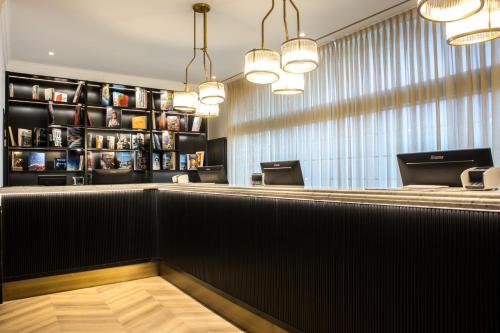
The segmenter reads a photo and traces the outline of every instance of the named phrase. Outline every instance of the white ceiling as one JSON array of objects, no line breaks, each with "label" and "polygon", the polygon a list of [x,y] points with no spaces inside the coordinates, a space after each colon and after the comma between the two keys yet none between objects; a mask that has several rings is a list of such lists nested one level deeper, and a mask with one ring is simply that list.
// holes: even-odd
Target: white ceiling
[{"label": "white ceiling", "polygon": [[[191,5],[197,1],[183,0],[10,0],[8,8],[9,60],[15,60],[64,66],[176,81],[184,81],[184,67],[192,54],[193,25]],[[245,52],[260,45],[260,22],[272,2],[268,0],[207,0],[212,9],[208,16],[208,39],[209,51],[214,61],[214,75],[223,80],[243,70]],[[294,0],[301,11],[302,30],[309,37],[316,38],[345,26],[401,2],[403,0]],[[282,21],[282,0],[276,0],[277,7],[266,23],[267,46],[278,50],[284,36]],[[202,81],[201,61],[191,66],[192,81]],[[291,8],[288,12],[291,33],[295,33],[295,18]],[[53,58],[48,55],[48,50],[55,52]],[[201,28],[201,15],[198,21]]]}]

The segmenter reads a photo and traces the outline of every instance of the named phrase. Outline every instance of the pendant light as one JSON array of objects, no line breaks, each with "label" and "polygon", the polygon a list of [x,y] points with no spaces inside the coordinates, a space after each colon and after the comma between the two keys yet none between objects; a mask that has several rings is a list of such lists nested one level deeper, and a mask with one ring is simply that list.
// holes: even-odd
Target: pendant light
[{"label": "pendant light", "polygon": [[313,39],[301,37],[300,24],[300,14],[297,7],[292,0],[288,0],[295,10],[296,11],[297,29],[297,34],[296,38],[290,39],[288,37],[288,31],[286,21],[286,0],[284,0],[284,12],[285,22],[286,40],[281,47],[281,66],[284,71],[291,73],[300,74],[310,72],[317,69],[319,60],[317,43]]},{"label": "pendant light", "polygon": [[219,104],[215,104],[209,105],[210,104],[199,103],[198,107],[197,107],[195,115],[201,117],[211,118],[212,117],[217,117],[219,114]]},{"label": "pendant light", "polygon": [[[185,71],[185,88],[183,92],[175,92],[173,99],[174,109],[175,109],[187,112],[195,112],[200,101],[207,104],[216,104],[224,102],[225,98],[225,91],[223,83],[213,80],[212,71],[212,61],[208,53],[207,42],[207,14],[210,10],[210,6],[205,3],[197,3],[193,5],[194,21],[193,56],[187,65]],[[200,96],[194,92],[190,92],[188,86],[188,74],[189,68],[196,58],[197,50],[201,50],[203,53],[203,60],[205,75],[205,81],[199,87]],[[196,41],[196,13],[203,14],[203,22],[204,44],[202,48],[198,49]],[[206,62],[207,58],[209,62],[209,74],[206,69]]]},{"label": "pendant light", "polygon": [[486,0],[486,1],[481,11],[465,19],[459,21],[446,23],[446,36],[448,44],[455,46],[473,44],[495,39],[500,36],[500,0]]},{"label": "pendant light", "polygon": [[276,1],[272,0],[272,6],[261,22],[261,49],[254,49],[248,52],[245,56],[245,65],[244,74],[246,79],[251,82],[259,84],[269,84],[278,81],[280,69],[280,54],[276,51],[265,48],[265,32],[264,28],[266,20],[274,9]]},{"label": "pendant light", "polygon": [[417,0],[417,6],[419,15],[428,20],[438,22],[450,22],[464,19],[480,11],[485,3],[485,0]]}]

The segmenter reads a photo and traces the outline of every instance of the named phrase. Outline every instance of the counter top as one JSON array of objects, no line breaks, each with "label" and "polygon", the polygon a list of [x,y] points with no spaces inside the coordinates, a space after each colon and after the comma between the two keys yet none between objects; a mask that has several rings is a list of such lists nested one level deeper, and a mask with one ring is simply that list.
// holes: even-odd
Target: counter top
[{"label": "counter top", "polygon": [[162,191],[182,191],[231,195],[267,197],[303,200],[311,200],[341,202],[366,203],[387,205],[452,208],[500,211],[500,191],[467,191],[461,188],[439,189],[377,189],[353,190],[314,189],[287,187],[244,187],[209,184],[175,184],[153,183],[148,184],[97,185],[79,186],[43,187],[9,187],[0,189],[0,195],[40,193],[98,192],[105,191],[128,191],[152,189],[158,189]]}]

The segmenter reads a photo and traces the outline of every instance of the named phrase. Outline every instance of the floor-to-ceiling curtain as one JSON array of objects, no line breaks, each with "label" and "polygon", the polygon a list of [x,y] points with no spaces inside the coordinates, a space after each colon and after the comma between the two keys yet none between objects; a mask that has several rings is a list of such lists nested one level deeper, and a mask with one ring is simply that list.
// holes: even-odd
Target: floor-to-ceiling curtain
[{"label": "floor-to-ceiling curtain", "polygon": [[397,187],[400,183],[396,159],[396,153],[486,147],[492,147],[496,164],[500,162],[500,40],[464,47],[452,47],[446,44],[444,25],[431,23],[422,19],[412,10],[331,43],[320,48],[320,66],[317,71],[306,75],[306,92],[299,96],[279,97],[272,94],[269,86],[260,86],[249,83],[242,78],[228,84],[228,95],[226,109],[228,113],[228,153],[230,182],[237,184],[248,184],[252,172],[259,172],[261,161],[300,160],[306,185],[316,187],[356,188],[375,187]]}]

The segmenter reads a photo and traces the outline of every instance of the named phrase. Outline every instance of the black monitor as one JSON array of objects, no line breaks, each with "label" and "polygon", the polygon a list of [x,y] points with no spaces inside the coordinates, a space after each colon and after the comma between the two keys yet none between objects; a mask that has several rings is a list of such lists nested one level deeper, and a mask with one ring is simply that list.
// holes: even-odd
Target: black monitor
[{"label": "black monitor", "polygon": [[304,182],[300,165],[300,161],[297,160],[293,161],[265,162],[261,163],[261,169],[264,176],[264,185],[273,185],[304,186]]},{"label": "black monitor", "polygon": [[67,183],[67,179],[66,175],[38,175],[38,185],[45,186],[65,186]]},{"label": "black monitor", "polygon": [[217,165],[215,166],[210,166],[198,167],[197,171],[199,176],[202,183],[228,184],[228,180],[227,178],[225,169],[223,165]]},{"label": "black monitor", "polygon": [[490,147],[481,149],[475,149],[457,150],[400,154],[397,155],[398,162],[402,180],[404,186],[415,185],[432,185],[456,187],[461,187],[462,185],[460,176],[463,171],[469,168],[476,167],[489,167],[493,166],[493,161]]},{"label": "black monitor", "polygon": [[97,169],[93,170],[92,177],[92,184],[125,184],[131,182],[131,178],[133,171],[130,169]]}]

